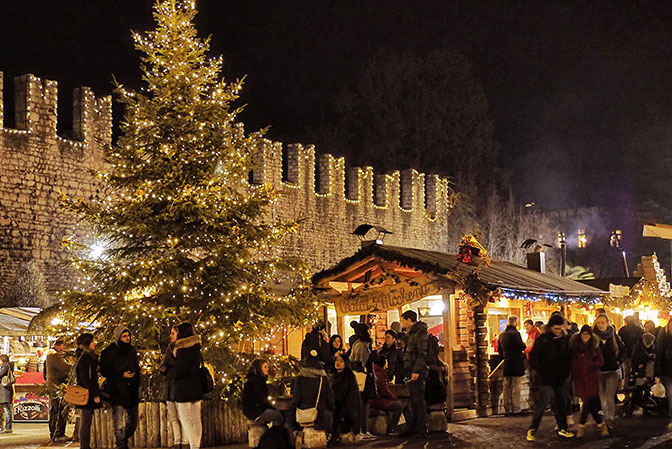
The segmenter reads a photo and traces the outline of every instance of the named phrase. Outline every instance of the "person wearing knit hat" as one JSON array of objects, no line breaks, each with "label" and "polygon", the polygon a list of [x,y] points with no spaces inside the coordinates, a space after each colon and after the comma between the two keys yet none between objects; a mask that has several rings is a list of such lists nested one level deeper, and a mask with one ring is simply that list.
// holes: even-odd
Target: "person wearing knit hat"
[{"label": "person wearing knit hat", "polygon": [[569,406],[567,399],[567,391],[570,363],[569,339],[564,329],[565,319],[561,314],[554,314],[550,318],[545,328],[545,332],[538,337],[535,341],[529,357],[530,366],[537,371],[538,389],[537,406],[531,423],[527,433],[527,440],[533,442],[536,438],[536,433],[546,408],[552,403],[559,436],[566,438],[574,438],[574,433],[569,431],[567,420]]},{"label": "person wearing knit hat", "polygon": [[589,325],[584,325],[578,333],[570,336],[570,349],[572,354],[571,363],[572,380],[575,395],[583,401],[576,436],[582,438],[589,413],[592,416],[602,436],[609,435],[607,427],[600,412],[601,408],[599,389],[600,369],[603,363],[603,358],[598,337]]},{"label": "person wearing knit hat", "polygon": [[[130,330],[124,325],[120,325],[115,329],[113,342],[104,349],[100,357],[100,372],[106,379],[104,391],[109,398],[112,406],[115,442],[115,447],[119,449],[128,449],[128,442],[135,432],[138,421],[138,412],[140,381],[140,370],[137,352],[131,342]],[[126,422],[124,422],[124,410],[126,414]]]}]

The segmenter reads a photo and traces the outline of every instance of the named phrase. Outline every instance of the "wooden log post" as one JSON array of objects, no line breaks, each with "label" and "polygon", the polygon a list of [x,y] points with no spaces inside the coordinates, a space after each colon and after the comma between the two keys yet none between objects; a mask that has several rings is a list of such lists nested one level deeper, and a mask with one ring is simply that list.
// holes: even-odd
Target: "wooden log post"
[{"label": "wooden log post", "polygon": [[487,317],[481,304],[474,307],[474,323],[476,338],[476,345],[477,401],[477,413],[479,417],[486,417],[490,396],[489,391],[488,370],[488,358],[487,349],[488,345],[486,339],[487,332],[486,323]]},{"label": "wooden log post", "polygon": [[146,448],[147,446],[146,418],[146,403],[141,402],[138,407],[138,425],[135,434],[135,448]]},{"label": "wooden log post", "polygon": [[169,440],[168,435],[168,430],[170,427],[167,417],[167,407],[165,403],[159,403],[159,411],[160,433],[160,447],[169,447],[173,445],[173,439]]},{"label": "wooden log post", "polygon": [[161,447],[161,429],[162,425],[160,409],[160,405],[164,405],[157,402],[151,402],[151,413],[152,414],[148,413],[148,429],[150,429],[148,447],[154,448]]},{"label": "wooden log post", "polygon": [[443,314],[444,344],[444,359],[447,366],[446,393],[446,414],[448,419],[452,419],[454,411],[454,375],[453,352],[453,344],[455,329],[453,322],[452,316],[454,308],[453,305],[454,300],[452,295],[454,294],[454,287],[442,289],[441,295],[444,307]]}]

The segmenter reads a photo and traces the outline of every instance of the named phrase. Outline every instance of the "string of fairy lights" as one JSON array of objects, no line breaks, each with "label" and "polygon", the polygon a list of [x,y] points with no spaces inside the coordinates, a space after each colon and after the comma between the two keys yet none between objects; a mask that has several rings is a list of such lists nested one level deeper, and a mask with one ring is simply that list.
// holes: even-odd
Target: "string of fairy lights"
[{"label": "string of fairy lights", "polygon": [[[63,243],[73,251],[72,265],[81,275],[74,289],[62,293],[58,305],[44,313],[49,314],[48,329],[56,334],[73,336],[86,329],[94,329],[102,340],[109,340],[116,324],[127,324],[141,356],[140,365],[147,374],[156,373],[170,325],[191,320],[204,341],[204,357],[213,367],[224,397],[255,356],[251,353],[271,350],[275,333],[286,325],[303,326],[317,310],[317,301],[310,289],[310,267],[282,253],[281,239],[297,230],[297,222],[280,222],[270,212],[278,205],[278,197],[269,183],[250,188],[248,177],[256,152],[262,145],[262,132],[244,134],[236,119],[240,109],[231,109],[242,88],[242,81],[228,82],[220,78],[222,58],[208,58],[209,40],[199,40],[193,21],[197,9],[191,0],[158,0],[154,7],[155,29],[144,34],[134,33],[136,48],[142,52],[145,88],[136,93],[118,84],[117,92],[126,109],[119,141],[106,154],[106,168],[97,173],[103,192],[89,202],[63,195],[64,202],[91,230],[87,233],[80,227]],[[277,293],[276,285],[293,285],[289,292]]]}]

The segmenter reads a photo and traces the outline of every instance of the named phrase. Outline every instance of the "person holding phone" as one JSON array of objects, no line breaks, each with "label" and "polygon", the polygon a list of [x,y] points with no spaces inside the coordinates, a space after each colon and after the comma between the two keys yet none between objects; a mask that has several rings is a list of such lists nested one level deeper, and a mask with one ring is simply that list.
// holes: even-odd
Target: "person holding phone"
[{"label": "person holding phone", "polygon": [[[140,370],[137,352],[131,342],[130,330],[125,325],[120,325],[114,331],[114,342],[105,348],[101,354],[100,363],[101,373],[106,379],[104,391],[109,397],[112,406],[115,443],[116,449],[127,449],[129,440],[137,429],[140,379]],[[124,422],[124,410],[126,414],[126,422]]]}]

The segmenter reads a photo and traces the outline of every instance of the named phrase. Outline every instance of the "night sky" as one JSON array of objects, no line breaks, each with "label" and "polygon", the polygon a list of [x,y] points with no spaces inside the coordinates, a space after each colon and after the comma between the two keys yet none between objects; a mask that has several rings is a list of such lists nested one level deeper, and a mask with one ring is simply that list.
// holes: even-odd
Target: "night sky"
[{"label": "night sky", "polygon": [[[242,118],[248,130],[270,125],[269,137],[287,142],[304,142],[310,131],[331,121],[331,107],[338,92],[358,78],[360,67],[383,47],[422,54],[438,49],[457,50],[473,63],[473,76],[484,88],[500,148],[500,163],[509,170],[518,200],[549,208],[600,205],[649,207],[652,201],[668,209],[672,178],[670,151],[672,147],[672,9],[663,1],[524,1],[480,2],[371,0],[339,1],[198,0],[197,25],[202,36],[212,35],[212,54],[224,54],[226,77],[247,76],[242,102],[248,105]],[[0,69],[7,78],[28,72],[59,81],[59,113],[68,114],[72,89],[78,85],[92,86],[98,95],[112,92],[112,75],[128,86],[139,87],[138,53],[133,50],[129,29],[144,30],[152,27],[150,0],[42,0],[0,0]],[[11,83],[5,82],[5,98],[11,90]]]}]

